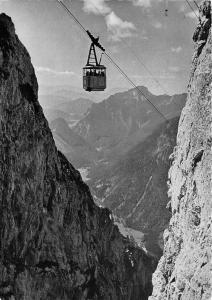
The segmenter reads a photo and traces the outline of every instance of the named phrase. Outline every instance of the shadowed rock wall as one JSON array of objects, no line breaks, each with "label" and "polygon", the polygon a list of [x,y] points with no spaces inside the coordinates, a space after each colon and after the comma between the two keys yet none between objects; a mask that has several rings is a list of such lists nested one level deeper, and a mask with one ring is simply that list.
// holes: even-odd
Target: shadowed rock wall
[{"label": "shadowed rock wall", "polygon": [[193,59],[191,76],[189,86],[187,102],[185,107],[182,112],[179,125],[177,140],[177,145],[173,154],[173,163],[169,173],[170,182],[169,193],[171,197],[171,201],[172,217],[168,228],[164,233],[164,239],[165,245],[164,252],[156,271],[153,276],[153,296],[149,297],[150,300],[207,300],[211,299],[211,253],[212,246],[211,223],[211,163],[212,159],[211,150],[212,143],[211,128],[211,46],[211,28],[210,1],[203,1],[200,10],[200,22],[198,26],[193,38],[196,43]]}]

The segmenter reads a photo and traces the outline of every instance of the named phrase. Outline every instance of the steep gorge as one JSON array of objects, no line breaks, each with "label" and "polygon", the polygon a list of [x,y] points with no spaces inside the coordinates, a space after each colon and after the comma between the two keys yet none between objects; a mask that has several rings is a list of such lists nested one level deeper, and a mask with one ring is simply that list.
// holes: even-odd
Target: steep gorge
[{"label": "steep gorge", "polygon": [[7,300],[49,300],[86,300],[110,300],[146,300],[150,294],[152,289],[151,278],[155,265],[154,260],[143,251],[132,246],[127,239],[122,236],[111,220],[109,209],[99,209],[94,203],[88,188],[83,182],[79,173],[56,148],[49,127],[37,98],[38,87],[36,78],[29,54],[16,35],[13,23],[7,15],[1,13],[0,18],[0,298]]},{"label": "steep gorge", "polygon": [[162,250],[163,244],[162,235],[170,219],[170,212],[166,207],[168,202],[167,187],[168,172],[170,165],[169,157],[176,143],[176,137],[179,118],[177,117],[161,125],[147,138],[142,142],[139,143],[123,156],[120,159],[115,165],[107,169],[102,175],[98,174],[90,180],[88,182],[95,199],[99,204],[112,210],[113,214],[121,219],[125,226],[141,231],[145,236],[145,246],[148,251],[160,258],[162,254]]},{"label": "steep gorge", "polygon": [[171,198],[170,205],[172,212],[172,216],[168,228],[164,233],[164,238],[165,246],[163,255],[153,276],[153,294],[148,300],[210,300],[212,295],[211,282],[211,250],[212,246],[211,223],[211,162],[212,158],[211,151],[212,142],[211,129],[211,65],[211,8],[210,1],[203,1],[200,7],[200,21],[193,37],[195,43],[195,52],[193,57],[191,75],[186,106],[183,110],[181,116],[178,130],[177,145],[173,154],[173,162],[169,174],[170,183],[169,192]]}]

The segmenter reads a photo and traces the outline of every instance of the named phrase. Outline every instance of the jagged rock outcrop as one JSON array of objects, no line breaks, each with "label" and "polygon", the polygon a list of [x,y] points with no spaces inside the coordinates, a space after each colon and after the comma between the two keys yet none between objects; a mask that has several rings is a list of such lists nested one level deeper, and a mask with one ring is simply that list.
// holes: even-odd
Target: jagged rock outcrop
[{"label": "jagged rock outcrop", "polygon": [[146,299],[151,292],[151,277],[155,262],[141,250],[133,247],[119,232],[117,227],[111,222],[109,210],[99,208],[94,204],[88,188],[83,182],[80,175],[60,152],[56,150],[52,135],[37,99],[38,86],[29,55],[15,33],[14,25],[8,16],[1,14],[0,19],[0,298],[14,300],[48,300],[77,300],[94,299],[103,300]]},{"label": "jagged rock outcrop", "polygon": [[211,74],[211,30],[210,1],[204,1],[200,8],[200,23],[194,35],[194,39],[196,43],[195,53],[193,58],[192,71],[187,102],[181,116],[178,132],[177,145],[173,155],[174,160],[169,173],[170,183],[169,191],[171,198],[172,217],[168,228],[164,233],[165,248],[164,253],[153,276],[153,295],[148,299],[155,300],[207,300],[211,299],[212,292],[211,285],[211,252],[212,246],[211,223],[211,162],[212,158],[211,151],[212,142],[211,129]]}]

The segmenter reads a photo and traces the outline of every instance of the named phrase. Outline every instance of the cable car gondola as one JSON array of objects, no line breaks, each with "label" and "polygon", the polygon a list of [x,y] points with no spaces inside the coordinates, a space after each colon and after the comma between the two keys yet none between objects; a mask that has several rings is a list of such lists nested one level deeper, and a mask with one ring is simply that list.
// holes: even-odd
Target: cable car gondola
[{"label": "cable car gondola", "polygon": [[99,62],[98,62],[96,53],[95,46],[99,47],[102,51],[106,51],[105,50],[98,42],[98,38],[94,38],[90,33],[88,30],[87,32],[90,37],[92,41],[89,52],[86,66],[83,69],[83,88],[87,91],[91,92],[92,91],[104,91],[106,87],[106,67],[103,65],[101,65],[101,57]]}]

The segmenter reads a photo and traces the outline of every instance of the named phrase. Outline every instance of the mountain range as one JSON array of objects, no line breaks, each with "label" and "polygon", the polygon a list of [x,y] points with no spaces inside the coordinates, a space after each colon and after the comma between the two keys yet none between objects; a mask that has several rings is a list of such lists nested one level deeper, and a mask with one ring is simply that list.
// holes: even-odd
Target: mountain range
[{"label": "mountain range", "polygon": [[71,100],[68,98],[53,95],[47,95],[43,96],[38,97],[42,103],[43,109],[44,109],[44,113],[49,123],[58,118],[62,118],[67,121],[70,126],[72,126],[82,119],[87,111],[92,105],[94,103],[90,100],[85,98],[78,98],[74,100]]},{"label": "mountain range", "polygon": [[[100,103],[96,103],[91,106],[85,117],[80,120],[72,129],[85,139],[88,143],[93,145],[101,154],[103,158],[108,161],[113,161],[117,159],[151,134],[158,126],[164,122],[164,118],[169,119],[179,115],[182,109],[185,104],[186,94],[183,94],[171,96],[165,95],[155,96],[145,87],[139,87],[139,88],[145,96],[140,95],[136,89],[132,89],[126,92],[116,93]],[[162,118],[146,99],[147,97],[161,112],[166,117]]]}]

